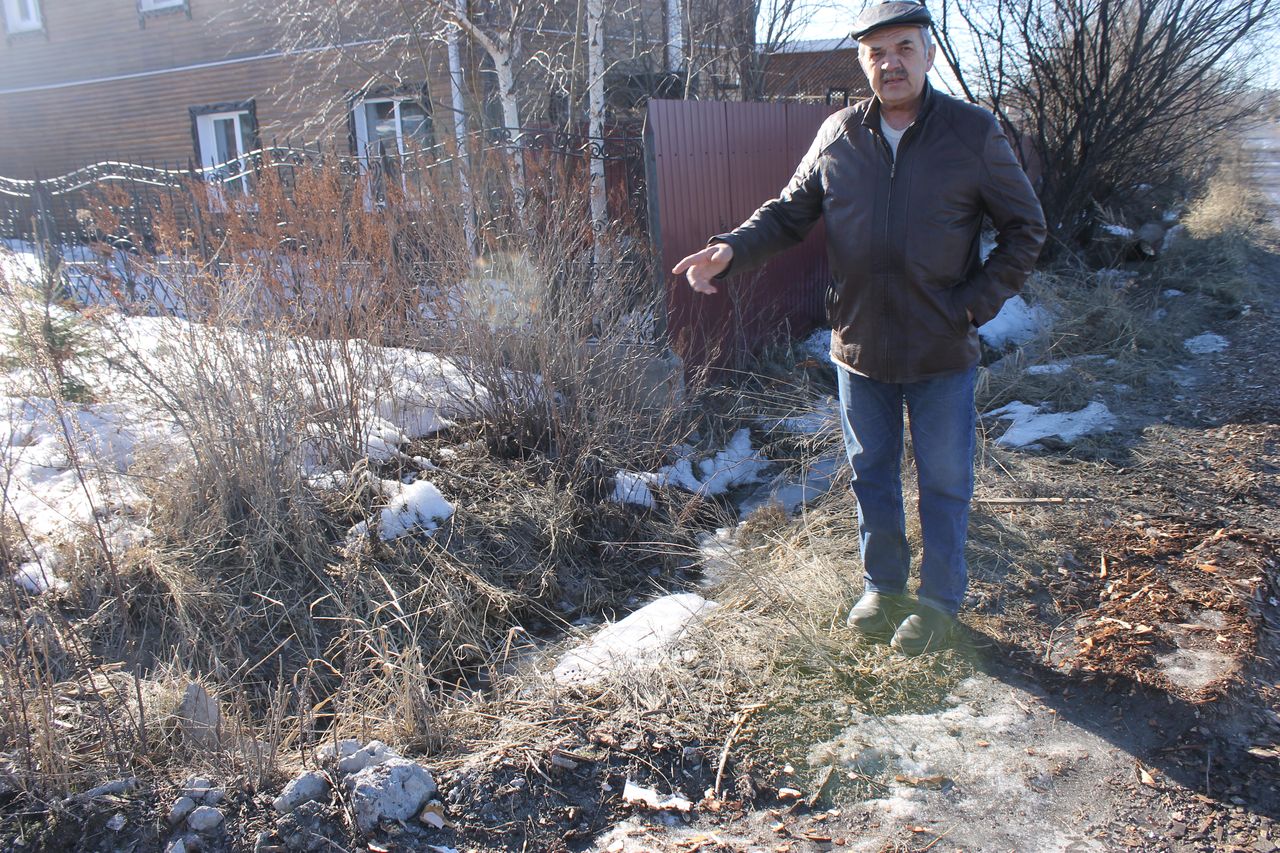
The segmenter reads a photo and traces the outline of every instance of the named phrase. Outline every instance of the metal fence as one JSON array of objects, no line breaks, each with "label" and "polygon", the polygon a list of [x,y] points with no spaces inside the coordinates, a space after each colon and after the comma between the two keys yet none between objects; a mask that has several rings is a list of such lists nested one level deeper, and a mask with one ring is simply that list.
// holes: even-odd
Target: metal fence
[{"label": "metal fence", "polygon": [[[733,282],[714,297],[698,296],[667,272],[680,257],[702,246],[709,236],[732,228],[784,185],[824,119],[837,107],[794,103],[703,102],[650,100],[643,137],[623,128],[600,138],[539,129],[480,134],[470,139],[473,168],[486,151],[508,159],[517,153],[525,175],[527,197],[514,201],[531,204],[541,192],[553,197],[559,182],[584,182],[591,157],[604,159],[611,218],[628,221],[652,243],[658,292],[664,294],[666,335],[689,364],[727,365],[786,330],[798,335],[824,321],[824,294],[829,281],[821,222],[802,245],[786,252],[747,282]],[[367,204],[376,205],[392,181],[408,192],[433,184],[421,178],[437,170],[456,170],[456,164],[442,148],[366,157],[288,142],[269,146],[214,169],[187,165],[103,162],[51,179],[20,180],[0,177],[0,238],[37,244],[49,264],[61,264],[74,297],[89,302],[100,300],[101,276],[74,275],[76,266],[101,265],[106,247],[125,268],[130,254],[153,252],[154,223],[161,210],[188,228],[217,232],[217,211],[209,209],[207,187],[222,187],[228,195],[248,192],[266,169],[273,171],[287,190],[302,170],[333,162],[354,187],[361,180]],[[503,191],[474,186],[472,196],[479,205],[508,206],[512,199],[493,198]],[[105,233],[89,212],[106,202],[117,226]],[[478,221],[495,222],[490,210],[476,210]],[[498,181],[510,195],[511,181]]]},{"label": "metal fence", "polygon": [[[645,133],[649,187],[651,233],[657,252],[659,270],[669,271],[680,258],[703,247],[709,237],[732,229],[783,188],[813,139],[820,124],[840,106],[786,102],[762,103],[669,101],[650,100]],[[698,295],[676,277],[664,275],[669,337],[688,363],[727,366],[784,332],[799,335],[825,321],[825,294],[829,281],[823,225],[820,221],[802,244],[781,254],[759,272],[731,278],[714,296]]]}]

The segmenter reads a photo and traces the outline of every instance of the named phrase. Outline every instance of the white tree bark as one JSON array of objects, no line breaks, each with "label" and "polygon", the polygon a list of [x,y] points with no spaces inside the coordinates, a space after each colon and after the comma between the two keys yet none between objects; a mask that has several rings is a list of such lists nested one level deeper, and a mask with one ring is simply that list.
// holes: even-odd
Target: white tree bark
[{"label": "white tree bark", "polygon": [[666,9],[667,71],[671,73],[679,73],[683,71],[685,63],[683,10],[680,0],[667,0]]},{"label": "white tree bark", "polygon": [[589,105],[588,128],[588,149],[590,157],[590,209],[596,257],[598,263],[601,244],[608,221],[607,199],[603,153],[605,101],[604,76],[605,72],[604,55],[604,32],[603,28],[604,0],[587,0],[588,82]]},{"label": "white tree bark", "polygon": [[[451,25],[448,30],[447,41],[451,96],[457,154],[457,172],[463,207],[464,231],[468,248],[474,258],[476,250],[475,218],[470,179],[469,146],[467,136],[466,107],[464,97],[463,74],[460,56],[460,31],[458,25]],[[465,0],[458,0],[458,13],[465,13]]]},{"label": "white tree bark", "polygon": [[514,81],[514,67],[518,48],[517,27],[514,21],[506,39],[498,37],[476,24],[466,12],[465,0],[457,0],[457,6],[447,6],[441,9],[445,17],[466,32],[489,56],[493,61],[497,78],[504,125],[511,136],[511,143],[508,147],[512,172],[511,177],[515,198],[517,216],[523,224],[526,187],[523,157],[518,137],[521,125],[519,108]]}]

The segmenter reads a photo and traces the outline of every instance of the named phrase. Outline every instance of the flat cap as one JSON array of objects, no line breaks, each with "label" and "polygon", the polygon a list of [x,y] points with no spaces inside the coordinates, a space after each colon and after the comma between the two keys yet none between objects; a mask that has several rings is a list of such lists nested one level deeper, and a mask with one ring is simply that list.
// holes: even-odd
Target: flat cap
[{"label": "flat cap", "polygon": [[908,0],[892,0],[870,6],[863,10],[855,22],[851,37],[856,40],[860,40],[874,31],[889,27],[900,26],[929,26],[932,22],[930,14],[924,4]]}]

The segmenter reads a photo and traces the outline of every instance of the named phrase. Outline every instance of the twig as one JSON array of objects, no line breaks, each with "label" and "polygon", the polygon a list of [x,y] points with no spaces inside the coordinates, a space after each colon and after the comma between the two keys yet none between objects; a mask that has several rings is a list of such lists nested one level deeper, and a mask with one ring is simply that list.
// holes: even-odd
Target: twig
[{"label": "twig", "polygon": [[62,802],[63,806],[78,802],[88,802],[100,797],[125,793],[137,786],[137,777],[130,777],[105,783],[78,794],[65,798]]},{"label": "twig", "polygon": [[821,781],[813,793],[807,798],[806,803],[810,809],[814,808],[829,786],[835,774],[835,767],[832,765],[828,765]]},{"label": "twig", "polygon": [[1001,506],[1039,505],[1083,504],[1096,502],[1094,498],[1082,497],[996,497],[992,498],[975,498],[974,503],[979,504]]},{"label": "twig", "polygon": [[745,707],[738,713],[738,719],[726,740],[720,756],[713,790],[716,797],[720,796],[722,788],[723,775],[732,746],[738,735],[752,713],[765,707],[764,702]]}]

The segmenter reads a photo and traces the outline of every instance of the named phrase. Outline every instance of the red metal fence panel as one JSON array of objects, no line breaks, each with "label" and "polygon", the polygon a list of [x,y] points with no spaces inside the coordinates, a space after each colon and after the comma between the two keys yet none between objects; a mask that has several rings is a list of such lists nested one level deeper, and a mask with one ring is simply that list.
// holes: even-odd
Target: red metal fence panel
[{"label": "red metal fence panel", "polygon": [[667,273],[681,257],[702,247],[710,236],[732,229],[785,186],[822,122],[836,107],[812,104],[713,102],[650,100],[645,132],[650,227],[665,288],[669,340],[689,365],[726,367],[785,331],[799,336],[824,320],[824,295],[829,279],[821,222],[802,244],[777,256],[763,270],[732,278],[714,296],[695,294],[684,281]]}]

